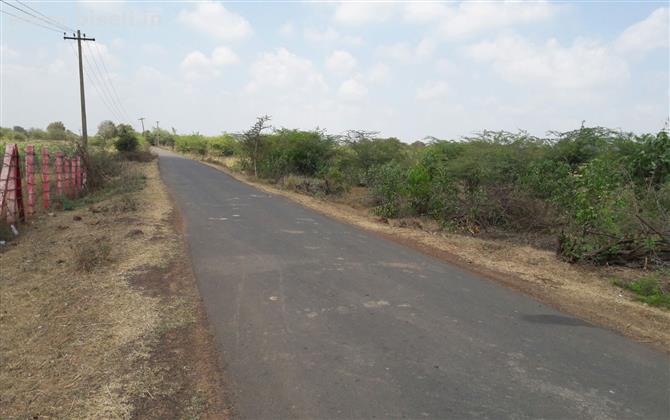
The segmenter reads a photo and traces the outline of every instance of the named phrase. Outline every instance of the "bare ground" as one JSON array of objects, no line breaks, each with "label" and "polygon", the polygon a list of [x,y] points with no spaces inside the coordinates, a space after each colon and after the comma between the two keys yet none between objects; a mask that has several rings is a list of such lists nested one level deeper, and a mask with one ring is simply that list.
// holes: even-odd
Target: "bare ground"
[{"label": "bare ground", "polygon": [[160,179],[156,162],[127,164],[147,179],[142,191],[115,195],[91,206],[41,217],[22,227],[19,239],[3,247],[0,257],[0,418],[160,418],[173,417],[196,418],[228,418],[230,411],[226,404],[217,356],[201,305],[182,237],[178,229],[178,216]]},{"label": "bare ground", "polygon": [[597,325],[605,327],[666,352],[670,350],[670,311],[644,304],[635,300],[631,294],[612,284],[614,278],[632,279],[641,277],[649,273],[642,270],[618,267],[595,267],[570,264],[559,260],[553,251],[514,242],[510,240],[490,239],[453,234],[429,227],[417,219],[389,220],[371,216],[358,191],[355,198],[346,203],[320,199],[291,191],[286,191],[230,169],[235,160],[226,159],[205,163],[264,191],[286,197],[304,206],[341,221],[380,235],[479,274],[484,277],[525,293],[545,303]]}]

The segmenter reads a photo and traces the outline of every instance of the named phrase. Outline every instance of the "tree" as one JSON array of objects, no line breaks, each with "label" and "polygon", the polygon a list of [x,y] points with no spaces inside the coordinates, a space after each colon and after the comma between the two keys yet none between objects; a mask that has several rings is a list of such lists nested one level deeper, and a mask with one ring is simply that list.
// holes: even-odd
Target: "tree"
[{"label": "tree", "polygon": [[26,129],[20,126],[15,126],[14,125],[13,130],[16,133],[20,133],[27,136],[28,133],[27,133]]},{"label": "tree", "polygon": [[254,175],[258,177],[258,171],[257,166],[263,140],[262,131],[271,127],[265,124],[272,118],[265,114],[264,116],[258,117],[256,123],[247,131],[243,135],[242,142],[242,146],[246,154],[250,159],[253,165],[254,171]]},{"label": "tree", "polygon": [[28,131],[28,137],[32,139],[35,139],[42,140],[47,138],[47,134],[44,130],[37,128],[30,128]]},{"label": "tree", "polygon": [[139,143],[137,136],[134,130],[130,125],[124,124],[119,124],[116,128],[117,133],[118,137],[115,143],[116,149],[121,152],[132,152],[137,150]]},{"label": "tree", "polygon": [[47,127],[47,132],[49,139],[56,140],[66,140],[66,129],[64,125],[61,121],[55,121],[50,123]]},{"label": "tree", "polygon": [[117,136],[117,128],[113,122],[109,120],[106,120],[101,122],[98,126],[98,130],[97,135],[102,139],[103,145],[107,142]]}]

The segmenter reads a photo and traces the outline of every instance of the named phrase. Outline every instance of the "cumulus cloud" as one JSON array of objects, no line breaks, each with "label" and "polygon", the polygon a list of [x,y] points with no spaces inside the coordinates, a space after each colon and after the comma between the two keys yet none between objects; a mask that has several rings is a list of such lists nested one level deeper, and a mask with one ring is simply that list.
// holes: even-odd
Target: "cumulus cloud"
[{"label": "cumulus cloud", "polygon": [[358,100],[362,99],[366,97],[368,93],[368,89],[359,78],[352,78],[344,81],[340,86],[338,90],[338,95],[342,98],[346,100]]},{"label": "cumulus cloud", "polygon": [[404,5],[403,16],[405,21],[413,23],[425,23],[437,20],[443,18],[449,14],[450,10],[444,3],[430,2],[409,2]]},{"label": "cumulus cloud", "polygon": [[390,69],[386,64],[382,63],[376,63],[373,67],[369,69],[366,75],[366,79],[370,82],[376,84],[381,84],[389,82],[391,78],[391,73]]},{"label": "cumulus cloud", "polygon": [[345,74],[350,72],[356,67],[357,61],[354,56],[350,53],[346,51],[342,50],[336,50],[329,55],[326,61],[326,68],[333,73],[340,74]]},{"label": "cumulus cloud", "polygon": [[461,2],[457,8],[446,10],[439,24],[439,33],[448,38],[456,38],[469,36],[494,29],[546,20],[556,13],[557,7],[546,1],[530,2],[518,2],[507,1],[503,2]]},{"label": "cumulus cloud", "polygon": [[557,89],[588,89],[603,85],[618,83],[628,78],[629,74],[627,63],[604,45],[577,39],[571,46],[565,47],[553,38],[542,44],[535,44],[519,36],[505,36],[492,41],[481,42],[468,48],[471,57],[484,62],[491,62],[495,71],[506,80],[521,84],[537,83]]},{"label": "cumulus cloud", "polygon": [[348,25],[360,25],[372,23],[378,23],[386,21],[394,14],[395,5],[391,3],[378,3],[368,2],[362,3],[344,2],[337,5],[333,19],[338,23]]},{"label": "cumulus cloud", "polygon": [[287,22],[283,24],[282,24],[279,29],[279,34],[284,37],[289,38],[293,37],[296,31],[295,32],[295,27],[292,22]]},{"label": "cumulus cloud", "polygon": [[243,17],[226,9],[221,3],[210,1],[195,3],[194,9],[186,10],[182,10],[179,14],[179,20],[187,26],[195,30],[213,37],[217,39],[226,41],[243,39],[252,34],[252,25]]},{"label": "cumulus cloud", "polygon": [[376,54],[381,58],[393,60],[407,63],[415,59],[421,59],[431,57],[437,47],[437,43],[434,39],[426,37],[424,38],[414,47],[407,42],[401,42],[379,46],[376,50]]},{"label": "cumulus cloud", "polygon": [[650,14],[647,18],[628,27],[618,38],[615,45],[618,50],[623,53],[627,53],[644,52],[662,48],[667,49],[669,45],[670,33],[670,8],[658,8]]},{"label": "cumulus cloud", "polygon": [[180,67],[186,79],[191,81],[199,79],[219,76],[221,73],[221,68],[229,65],[238,64],[240,60],[236,53],[231,49],[225,46],[222,46],[215,49],[209,57],[200,51],[194,51],[188,54],[181,62]]},{"label": "cumulus cloud", "polygon": [[279,48],[271,52],[266,52],[261,54],[251,67],[251,80],[245,89],[250,94],[264,89],[287,90],[306,93],[320,93],[328,89],[322,75],[315,69],[311,60],[297,56],[284,48]]},{"label": "cumulus cloud", "polygon": [[311,28],[305,28],[303,34],[306,41],[316,44],[335,43],[339,43],[354,46],[359,46],[363,44],[363,40],[361,37],[343,34],[329,26],[328,28],[322,30]]},{"label": "cumulus cloud", "polygon": [[447,83],[443,81],[426,81],[422,86],[418,88],[415,95],[417,100],[424,101],[428,101],[440,99],[444,98],[447,94],[449,89]]}]

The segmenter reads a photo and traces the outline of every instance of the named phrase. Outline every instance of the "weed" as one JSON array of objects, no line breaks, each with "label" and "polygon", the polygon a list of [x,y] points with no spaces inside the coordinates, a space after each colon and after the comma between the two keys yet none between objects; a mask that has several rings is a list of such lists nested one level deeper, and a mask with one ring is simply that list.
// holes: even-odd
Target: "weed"
[{"label": "weed", "polygon": [[78,271],[90,272],[110,261],[110,256],[112,248],[108,238],[103,237],[83,243],[77,247],[73,247],[75,264]]},{"label": "weed", "polygon": [[669,309],[670,309],[670,293],[667,282],[665,284],[658,275],[648,275],[637,280],[628,282],[619,279],[615,279],[613,283],[618,286],[635,293],[637,300],[650,305],[663,307]]}]

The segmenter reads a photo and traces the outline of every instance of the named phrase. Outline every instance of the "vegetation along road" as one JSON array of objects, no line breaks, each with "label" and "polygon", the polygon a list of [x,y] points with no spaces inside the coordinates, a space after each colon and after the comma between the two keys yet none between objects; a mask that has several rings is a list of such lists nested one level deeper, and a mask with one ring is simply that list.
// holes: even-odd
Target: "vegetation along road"
[{"label": "vegetation along road", "polygon": [[333,220],[281,197],[261,192],[209,166],[161,150],[160,172],[181,210],[195,272],[208,316],[222,353],[226,377],[236,413],[241,418],[463,418],[467,417],[518,418],[668,418],[670,411],[668,399],[668,356],[633,341],[566,315],[517,292],[390,241]]}]

